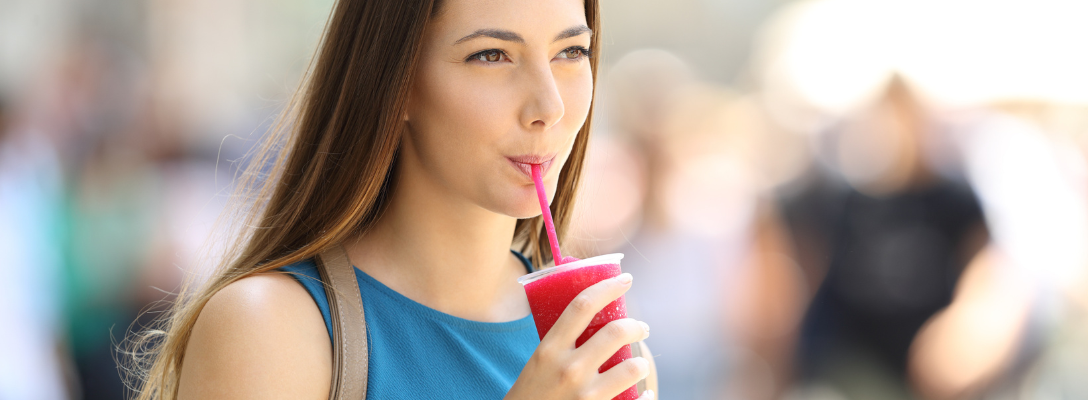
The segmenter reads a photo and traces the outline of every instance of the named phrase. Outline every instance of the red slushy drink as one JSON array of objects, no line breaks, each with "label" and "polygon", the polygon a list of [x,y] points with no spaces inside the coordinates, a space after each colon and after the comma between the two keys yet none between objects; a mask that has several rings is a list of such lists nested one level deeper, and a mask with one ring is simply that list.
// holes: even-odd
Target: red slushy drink
[{"label": "red slushy drink", "polygon": [[[572,300],[585,289],[603,280],[618,276],[621,272],[620,264],[623,254],[609,254],[564,264],[522,276],[519,280],[524,286],[539,335],[542,340]],[[609,322],[627,317],[624,297],[621,296],[595,315],[587,328],[576,341],[576,347],[580,346]],[[619,363],[632,357],[630,345],[625,345],[599,368],[599,372],[603,373]],[[633,386],[617,396],[613,400],[634,400],[638,398],[637,389]]]}]

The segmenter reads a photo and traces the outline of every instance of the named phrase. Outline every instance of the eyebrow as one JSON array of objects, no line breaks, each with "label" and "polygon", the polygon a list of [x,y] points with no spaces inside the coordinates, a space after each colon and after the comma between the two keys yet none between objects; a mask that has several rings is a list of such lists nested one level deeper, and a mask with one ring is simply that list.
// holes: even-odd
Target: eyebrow
[{"label": "eyebrow", "polygon": [[[512,31],[497,29],[480,29],[452,43],[456,45],[466,41],[481,37],[489,37],[501,40],[524,44],[525,40],[518,34]],[[567,29],[558,34],[552,42],[578,36],[585,33],[594,33],[587,25],[579,25]]]}]

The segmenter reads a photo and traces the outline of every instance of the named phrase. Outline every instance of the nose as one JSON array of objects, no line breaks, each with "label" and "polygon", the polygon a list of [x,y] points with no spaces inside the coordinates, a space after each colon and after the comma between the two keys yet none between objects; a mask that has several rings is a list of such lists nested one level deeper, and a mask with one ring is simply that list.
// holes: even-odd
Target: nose
[{"label": "nose", "polygon": [[565,112],[563,101],[558,88],[555,77],[552,72],[550,65],[546,64],[531,69],[523,81],[527,85],[526,89],[527,96],[521,111],[520,119],[524,127],[528,130],[545,130],[549,129],[561,120]]}]

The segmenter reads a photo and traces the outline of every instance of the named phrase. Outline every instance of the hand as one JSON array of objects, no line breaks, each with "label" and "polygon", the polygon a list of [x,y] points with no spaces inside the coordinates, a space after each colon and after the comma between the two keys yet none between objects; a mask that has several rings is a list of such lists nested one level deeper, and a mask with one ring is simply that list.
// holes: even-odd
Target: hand
[{"label": "hand", "polygon": [[[628,359],[603,373],[598,373],[599,367],[623,346],[645,339],[649,334],[649,328],[645,323],[628,318],[613,321],[605,325],[580,347],[575,348],[575,341],[587,327],[595,315],[611,302],[623,295],[631,286],[632,278],[630,274],[625,273],[613,278],[604,280],[585,289],[570,303],[541,342],[505,398],[509,400],[534,399],[610,400],[645,377],[650,373],[649,361],[640,357]],[[648,390],[638,399],[650,400],[655,398],[654,392]]]}]

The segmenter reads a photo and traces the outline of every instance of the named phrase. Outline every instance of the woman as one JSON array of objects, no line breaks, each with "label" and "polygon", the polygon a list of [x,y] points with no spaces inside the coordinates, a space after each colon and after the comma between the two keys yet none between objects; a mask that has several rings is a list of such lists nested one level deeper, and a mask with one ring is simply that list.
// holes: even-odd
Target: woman
[{"label": "woman", "polygon": [[646,324],[629,319],[614,321],[578,349],[573,343],[595,313],[629,289],[632,276],[625,274],[590,287],[568,309],[544,339],[538,340],[524,292],[515,279],[533,268],[512,246],[530,255],[538,266],[550,262],[528,166],[541,163],[559,229],[566,227],[585,153],[597,63],[590,56],[599,39],[598,2],[575,0],[344,0],[335,6],[306,86],[301,90],[284,140],[272,139],[254,159],[243,185],[272,170],[243,226],[248,227],[225,268],[200,290],[181,296],[159,337],[148,335],[143,343],[154,343],[138,398],[327,398],[330,390],[332,350],[324,300],[313,287],[300,285],[313,270],[312,256],[342,244],[357,272],[364,299],[371,344],[368,398],[609,399],[647,376],[649,399],[656,385],[650,360],[635,357],[600,375],[596,368],[623,345],[640,341],[649,335]]}]

